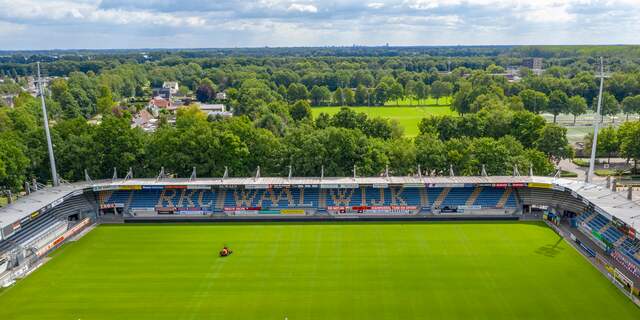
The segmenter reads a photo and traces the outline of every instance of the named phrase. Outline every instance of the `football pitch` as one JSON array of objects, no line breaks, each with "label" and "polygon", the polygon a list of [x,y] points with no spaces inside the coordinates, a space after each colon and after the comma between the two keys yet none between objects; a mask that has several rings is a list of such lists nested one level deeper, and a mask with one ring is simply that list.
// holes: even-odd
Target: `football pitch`
[{"label": "football pitch", "polygon": [[[67,244],[53,255],[51,260],[31,275],[10,288],[0,292],[0,319],[358,319],[640,319],[640,309],[635,306],[576,251],[542,223],[387,223],[193,224],[100,226],[76,242]],[[217,253],[225,244],[235,252],[229,257],[220,258]]]}]

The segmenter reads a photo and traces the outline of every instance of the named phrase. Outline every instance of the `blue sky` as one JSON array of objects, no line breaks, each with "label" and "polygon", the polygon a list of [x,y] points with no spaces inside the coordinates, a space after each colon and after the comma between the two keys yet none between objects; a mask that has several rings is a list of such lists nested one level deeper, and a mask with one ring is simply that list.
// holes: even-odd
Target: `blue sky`
[{"label": "blue sky", "polygon": [[495,44],[639,44],[640,35],[640,0],[359,0],[208,0],[186,0],[178,1],[156,0],[0,0],[0,50],[71,48],[169,48],[354,45],[472,45]]}]

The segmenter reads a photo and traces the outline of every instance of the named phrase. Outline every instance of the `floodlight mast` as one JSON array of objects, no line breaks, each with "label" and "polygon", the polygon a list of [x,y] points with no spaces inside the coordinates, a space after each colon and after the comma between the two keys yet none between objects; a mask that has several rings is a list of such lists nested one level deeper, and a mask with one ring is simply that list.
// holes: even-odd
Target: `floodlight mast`
[{"label": "floodlight mast", "polygon": [[44,126],[46,137],[51,169],[52,179],[53,186],[59,186],[59,179],[57,173],[54,155],[50,133],[47,113],[44,94],[43,81],[41,78],[40,69],[40,64],[41,63],[37,62],[37,68],[38,84],[41,101],[44,122]]},{"label": "floodlight mast", "polygon": [[591,183],[593,178],[597,145],[598,134],[601,114],[603,90],[605,74],[604,73],[604,69],[603,56],[600,59],[600,73],[598,77],[600,78],[599,96],[598,97],[597,110],[594,123],[594,132],[592,144],[591,155],[588,173],[587,171],[586,182]]}]

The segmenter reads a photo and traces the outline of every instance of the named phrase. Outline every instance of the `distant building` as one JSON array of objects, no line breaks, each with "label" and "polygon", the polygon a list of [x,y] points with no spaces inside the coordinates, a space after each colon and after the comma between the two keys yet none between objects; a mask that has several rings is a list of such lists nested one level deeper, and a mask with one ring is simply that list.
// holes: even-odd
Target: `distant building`
[{"label": "distant building", "polygon": [[523,60],[523,62],[522,66],[531,69],[535,71],[542,70],[543,68],[543,59],[541,58],[527,58]]},{"label": "distant building", "polygon": [[219,115],[225,117],[231,117],[232,113],[226,110],[226,106],[222,104],[209,104],[193,103],[195,104],[184,105],[172,104],[167,110],[171,111],[172,113],[184,106],[197,106],[200,110],[208,115]]},{"label": "distant building", "polygon": [[171,101],[158,96],[150,100],[147,106],[147,110],[153,115],[158,116],[160,110],[165,109],[165,110],[169,110],[171,106]]},{"label": "distant building", "polygon": [[157,120],[150,112],[143,108],[138,114],[133,117],[131,127],[134,128],[139,127],[146,131],[154,131],[157,127]]},{"label": "distant building", "polygon": [[193,103],[189,104],[172,104],[169,108],[168,106],[168,110],[173,112],[183,106],[197,106],[201,111],[206,112],[224,112],[226,111],[226,107],[222,104],[208,104],[196,103]]},{"label": "distant building", "polygon": [[172,98],[172,94],[170,89],[166,88],[153,88],[152,91],[152,96],[155,97],[160,97],[164,99],[169,100]]},{"label": "distant building", "polygon": [[178,82],[174,81],[165,81],[162,86],[164,89],[168,89],[172,95],[173,95],[177,94],[179,90],[179,86]]},{"label": "distant building", "polygon": [[227,96],[225,92],[219,92],[217,93],[216,94],[216,100],[226,100],[227,98]]}]

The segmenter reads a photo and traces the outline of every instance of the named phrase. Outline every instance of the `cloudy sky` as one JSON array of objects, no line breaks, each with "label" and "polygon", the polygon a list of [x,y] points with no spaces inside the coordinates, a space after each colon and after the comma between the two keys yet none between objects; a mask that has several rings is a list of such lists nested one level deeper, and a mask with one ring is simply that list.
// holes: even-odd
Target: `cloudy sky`
[{"label": "cloudy sky", "polygon": [[254,0],[0,0],[0,50],[70,48],[168,48],[349,45],[470,45],[495,44],[640,44],[640,0]]}]

